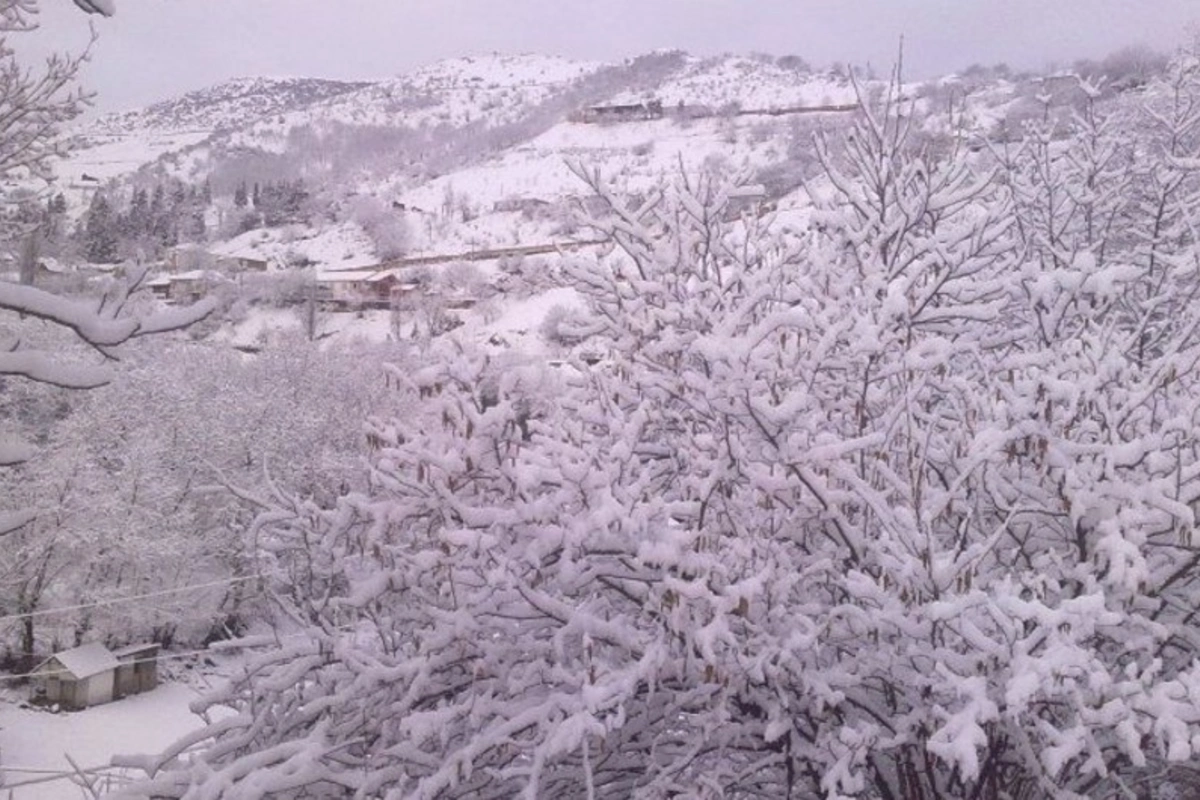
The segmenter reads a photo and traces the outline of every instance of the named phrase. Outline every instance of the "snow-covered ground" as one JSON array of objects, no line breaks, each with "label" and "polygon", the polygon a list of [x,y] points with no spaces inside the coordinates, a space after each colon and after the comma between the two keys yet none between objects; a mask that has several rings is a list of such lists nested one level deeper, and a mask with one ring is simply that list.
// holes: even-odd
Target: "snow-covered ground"
[{"label": "snow-covered ground", "polygon": [[512,196],[554,201],[591,194],[583,180],[571,170],[571,164],[584,164],[621,192],[645,193],[678,173],[680,168],[694,172],[710,165],[749,171],[782,161],[785,150],[786,123],[703,120],[687,125],[668,119],[605,126],[570,123],[559,124],[526,145],[511,149],[491,160],[430,181],[403,194],[403,202],[421,208],[436,208],[449,193],[466,197],[476,206],[486,209]]},{"label": "snow-covered ground", "polygon": [[[89,770],[107,766],[113,756],[157,753],[182,736],[200,727],[204,722],[189,710],[189,704],[198,697],[197,692],[181,683],[165,683],[150,692],[75,713],[58,713],[0,705],[0,791],[6,799],[19,800],[76,800],[87,795],[69,779],[46,780],[55,772],[72,771],[71,759],[82,769]],[[104,774],[117,776],[116,770]]]},{"label": "snow-covered ground", "polygon": [[80,147],[59,163],[56,170],[60,181],[68,186],[83,184],[85,174],[101,182],[130,173],[168,153],[173,153],[199,143],[210,135],[209,131],[193,130],[174,132],[155,132],[147,131],[134,135],[114,135],[92,139],[88,146]]},{"label": "snow-covered ground", "polygon": [[297,225],[270,229],[252,230],[211,248],[213,255],[264,260],[273,268],[283,268],[288,264],[299,260],[320,270],[351,270],[374,267],[380,264],[372,243],[361,227],[350,223],[321,228]]}]

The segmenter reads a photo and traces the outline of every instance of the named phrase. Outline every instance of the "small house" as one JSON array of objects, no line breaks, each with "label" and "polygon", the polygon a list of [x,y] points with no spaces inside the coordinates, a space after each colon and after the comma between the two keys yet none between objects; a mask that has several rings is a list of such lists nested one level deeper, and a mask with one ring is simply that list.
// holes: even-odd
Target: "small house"
[{"label": "small house", "polygon": [[497,213],[520,213],[529,218],[545,214],[550,207],[550,202],[539,198],[510,196],[493,203],[493,211]]},{"label": "small house", "polygon": [[167,300],[178,303],[193,303],[205,297],[217,286],[229,282],[228,278],[219,272],[208,270],[198,270],[169,276],[169,285],[166,291]]},{"label": "small house", "polygon": [[728,191],[725,215],[726,219],[733,219],[747,213],[758,215],[764,209],[768,196],[767,188],[760,184],[748,184],[734,187]]},{"label": "small house", "polygon": [[52,257],[44,257],[37,260],[35,272],[35,284],[41,284],[47,279],[61,278],[66,275],[72,270],[65,264]]},{"label": "small house", "polygon": [[401,294],[399,287],[403,285],[397,274],[397,270],[381,270],[367,279],[366,284],[367,295],[365,301],[368,305],[378,308],[385,308],[391,303],[393,296]]},{"label": "small house", "polygon": [[92,643],[58,653],[42,663],[33,671],[33,685],[34,699],[49,704],[56,704],[68,710],[78,710],[113,701],[116,673],[119,663],[118,658],[101,643]]},{"label": "small house", "polygon": [[375,274],[375,270],[342,270],[338,271],[318,271],[316,275],[316,298],[323,303],[339,308],[360,308],[368,301],[371,293],[370,280]]}]

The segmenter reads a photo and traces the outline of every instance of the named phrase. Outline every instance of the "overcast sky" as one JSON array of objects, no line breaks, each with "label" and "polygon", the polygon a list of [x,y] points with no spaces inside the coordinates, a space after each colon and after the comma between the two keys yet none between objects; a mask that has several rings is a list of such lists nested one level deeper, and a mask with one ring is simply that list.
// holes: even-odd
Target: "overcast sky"
[{"label": "overcast sky", "polygon": [[[698,54],[763,51],[778,55],[797,54],[818,65],[842,61],[885,69],[893,62],[901,34],[905,41],[906,75],[921,77],[950,72],[970,64],[1005,62],[1021,69],[1103,55],[1128,44],[1141,43],[1169,50],[1185,42],[1193,22],[1200,22],[1200,2],[1182,0],[117,0],[118,16],[94,21],[101,36],[87,71],[87,85],[98,92],[99,110],[132,108],[232,77],[255,75],[354,78],[384,78],[445,57],[493,52],[537,52],[585,59],[616,60],[659,48],[682,48]],[[43,29],[34,35],[21,35],[23,52],[80,48],[87,40],[88,19],[68,0],[41,0]]]}]

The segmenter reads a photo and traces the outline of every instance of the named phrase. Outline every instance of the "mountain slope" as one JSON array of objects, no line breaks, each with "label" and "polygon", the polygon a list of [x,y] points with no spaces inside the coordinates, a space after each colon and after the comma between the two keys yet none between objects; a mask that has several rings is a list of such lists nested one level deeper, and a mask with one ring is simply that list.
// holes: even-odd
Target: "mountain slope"
[{"label": "mountain slope", "polygon": [[307,107],[371,85],[366,82],[352,82],[307,78],[260,78],[236,79],[159,102],[140,110],[109,114],[95,121],[84,133],[127,133],[148,130],[168,131],[229,129],[243,126],[254,120]]}]

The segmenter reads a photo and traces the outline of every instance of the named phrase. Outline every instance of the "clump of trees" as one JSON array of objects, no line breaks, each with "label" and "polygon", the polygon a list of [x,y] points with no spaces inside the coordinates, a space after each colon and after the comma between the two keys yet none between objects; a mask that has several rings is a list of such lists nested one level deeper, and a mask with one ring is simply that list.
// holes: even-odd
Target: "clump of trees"
[{"label": "clump of trees", "polygon": [[127,192],[118,192],[114,186],[99,190],[93,194],[87,210],[82,217],[75,236],[81,255],[91,263],[113,263],[132,258],[150,258],[183,241],[203,241],[207,234],[206,216],[214,201],[209,183],[189,185],[178,179],[169,179],[135,185]]},{"label": "clump of trees", "polygon": [[[51,403],[39,408],[47,396],[28,391],[30,387],[76,393],[108,385],[113,375],[111,367],[122,347],[146,336],[179,330],[211,312],[211,302],[161,313],[139,307],[137,292],[145,273],[134,270],[122,280],[109,283],[89,302],[68,299],[31,285],[37,250],[31,235],[49,220],[20,215],[41,205],[27,197],[15,217],[6,218],[10,237],[26,237],[20,283],[0,283],[0,417],[0,479],[8,486],[0,512],[0,537],[4,538],[3,572],[4,596],[0,604],[9,622],[16,619],[24,638],[33,618],[27,615],[30,598],[53,572],[39,557],[23,558],[19,542],[60,513],[58,504],[34,501],[25,483],[9,483],[19,470],[35,468],[39,447],[47,444],[42,426],[62,417],[63,396],[50,394]],[[50,178],[52,159],[63,151],[62,125],[79,114],[91,97],[75,87],[85,56],[51,56],[41,70],[25,68],[17,59],[8,36],[35,28],[36,0],[0,0],[0,139],[0,176]],[[90,12],[112,14],[111,0],[80,0],[76,4]],[[60,197],[50,197],[45,213],[47,218],[60,217],[66,208]]]},{"label": "clump of trees", "polygon": [[307,202],[310,196],[303,179],[297,178],[293,180],[254,182],[251,189],[244,180],[233,192],[233,206],[242,213],[237,224],[240,233],[262,227],[275,227],[287,224],[307,222]]}]

